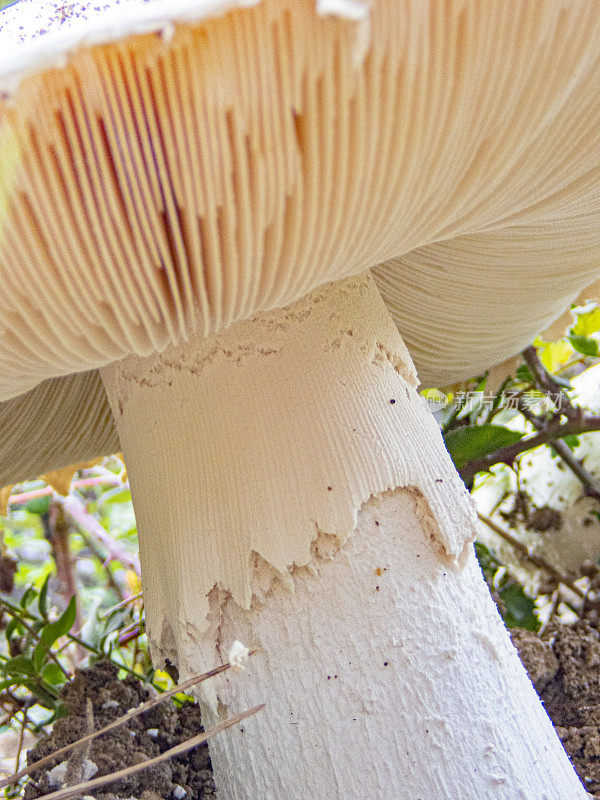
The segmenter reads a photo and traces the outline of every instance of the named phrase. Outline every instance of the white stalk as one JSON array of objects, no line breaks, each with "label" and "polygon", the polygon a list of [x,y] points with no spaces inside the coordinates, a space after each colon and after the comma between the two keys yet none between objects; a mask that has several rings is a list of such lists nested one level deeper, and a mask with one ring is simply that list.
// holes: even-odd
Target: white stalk
[{"label": "white stalk", "polygon": [[290,308],[261,314],[215,337],[195,340],[146,359],[130,358],[102,370],[129,471],[140,536],[144,592],[154,656],[178,662],[181,678],[220,663],[235,638],[259,650],[247,672],[217,680],[212,694],[202,696],[208,721],[266,700],[267,706],[259,715],[218,738],[211,749],[219,800],[481,800],[561,800],[586,796],[512,647],[475,562],[471,544],[475,529],[472,506],[443,446],[437,426],[418,394],[411,360],[368,274],[322,288]]}]

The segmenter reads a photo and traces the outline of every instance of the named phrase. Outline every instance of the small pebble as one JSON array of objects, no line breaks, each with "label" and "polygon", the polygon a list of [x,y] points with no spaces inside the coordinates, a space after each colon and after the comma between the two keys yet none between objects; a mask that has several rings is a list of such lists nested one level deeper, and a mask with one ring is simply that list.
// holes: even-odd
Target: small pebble
[{"label": "small pebble", "polygon": [[104,710],[108,709],[117,708],[119,707],[119,703],[112,699],[110,699],[103,703],[102,708]]},{"label": "small pebble", "polygon": [[180,785],[176,785],[174,790],[173,791],[173,795],[176,800],[181,800],[185,797],[187,793],[185,789],[181,786]]},{"label": "small pebble", "polygon": [[61,762],[47,772],[49,784],[52,789],[56,789],[63,786],[66,775],[68,762],[66,761]]},{"label": "small pebble", "polygon": [[86,758],[83,764],[83,769],[82,780],[87,781],[91,779],[98,771],[98,767],[93,761],[88,758]]},{"label": "small pebble", "polygon": [[159,732],[158,728],[150,728],[152,729],[147,729],[146,733],[151,737],[153,738],[157,738],[159,733]]}]

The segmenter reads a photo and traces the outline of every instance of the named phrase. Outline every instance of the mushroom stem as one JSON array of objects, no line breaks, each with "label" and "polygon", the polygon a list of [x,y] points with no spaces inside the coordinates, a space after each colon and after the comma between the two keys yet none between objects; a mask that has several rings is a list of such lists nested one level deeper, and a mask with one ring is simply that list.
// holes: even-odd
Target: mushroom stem
[{"label": "mushroom stem", "polygon": [[216,336],[190,341],[148,358],[133,357],[104,368],[102,375],[114,412],[127,467],[139,527],[146,613],[154,658],[177,661],[182,679],[223,661],[234,638],[259,649],[249,672],[216,680],[212,694],[201,695],[207,721],[266,700],[263,712],[213,743],[212,754],[219,800],[305,800],[413,800],[417,798],[559,800],[586,796],[519,661],[483,581],[470,544],[476,525],[472,505],[443,445],[438,428],[418,394],[411,360],[368,274],[325,286],[287,309],[262,313]]},{"label": "mushroom stem", "polygon": [[471,547],[463,567],[450,567],[440,560],[424,534],[422,521],[429,513],[420,495],[400,488],[368,501],[360,511],[357,529],[334,558],[320,565],[318,576],[296,575],[293,595],[278,588],[264,607],[249,614],[228,601],[220,631],[225,642],[238,635],[248,642],[260,642],[263,649],[249,673],[230,677],[219,694],[225,707],[237,710],[263,697],[268,702],[263,715],[212,744],[211,753],[219,800],[265,799],[364,800],[484,800],[566,800],[586,797],[491,601]]}]

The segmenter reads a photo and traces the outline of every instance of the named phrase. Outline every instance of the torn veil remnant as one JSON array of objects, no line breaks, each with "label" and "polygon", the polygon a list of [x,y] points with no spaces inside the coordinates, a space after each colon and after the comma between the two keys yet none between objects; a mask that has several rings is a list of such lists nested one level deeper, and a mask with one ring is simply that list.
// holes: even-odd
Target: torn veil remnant
[{"label": "torn veil remnant", "polygon": [[[391,312],[427,381],[455,380],[513,354],[598,276],[600,10],[594,0],[571,2],[290,0],[243,2],[212,0],[110,0],[108,8],[49,0],[22,0],[0,14],[0,267],[5,296],[0,332],[0,482],[8,483],[117,448],[116,425],[127,462],[139,527],[149,628],[155,654],[176,658],[183,673],[209,665],[232,637],[260,647],[256,671],[242,676],[249,695],[272,693],[270,709],[251,722],[253,752],[239,731],[212,748],[221,798],[375,797],[482,796],[468,757],[450,760],[451,734],[463,728],[482,751],[491,735],[483,689],[498,702],[513,691],[524,701],[522,715],[508,714],[496,728],[498,762],[489,768],[495,800],[577,797],[578,785],[521,670],[511,667],[509,685],[484,640],[504,654],[506,637],[485,592],[471,606],[460,603],[461,594],[486,590],[473,565],[471,509],[430,415],[416,393],[410,358],[385,308]],[[437,708],[437,773],[413,767],[426,758],[429,727],[418,703],[403,707],[396,687],[424,682],[423,675],[436,675],[428,709]],[[253,566],[260,558],[294,587],[297,606],[312,598],[301,621],[274,584],[263,606],[252,602]],[[382,558],[354,557],[377,523],[377,540],[391,561],[376,591],[369,582]],[[423,644],[443,605],[449,622],[436,632],[441,651],[458,654],[449,662]],[[341,545],[329,561],[315,559],[310,546],[320,531]],[[320,682],[327,657],[338,661],[340,652],[353,653],[346,663]],[[400,728],[418,732],[418,744],[407,750],[396,736]],[[309,742],[303,722],[324,733],[327,749]],[[379,760],[381,741],[391,742],[393,771]],[[285,682],[274,674],[284,649],[289,664]],[[210,593],[219,592],[219,620],[210,619]],[[514,757],[522,729],[530,730],[522,759]],[[418,660],[391,657],[396,640]],[[235,691],[222,682],[218,698],[236,704]],[[399,614],[406,597],[417,598],[409,618]],[[349,600],[355,593],[365,610],[356,620]],[[238,780],[226,763],[242,765]],[[299,725],[281,726],[293,714]]]},{"label": "torn veil remnant", "polygon": [[[155,536],[147,545],[145,607],[182,609],[187,625],[181,636],[194,625],[195,635],[187,647],[194,653],[209,611],[208,594],[216,584],[244,608],[250,608],[253,552],[283,575],[290,567],[314,563],[310,548],[319,531],[336,536],[341,544],[356,527],[358,510],[372,496],[400,486],[416,486],[426,498],[437,523],[436,540],[450,559],[457,558],[475,532],[470,504],[461,502],[466,492],[448,456],[427,458],[439,448],[439,429],[416,391],[414,372],[408,382],[401,372],[412,371],[409,356],[368,273],[319,290],[282,311],[260,313],[222,333],[143,359],[131,357],[101,370],[112,403],[135,497],[139,530],[171,530],[172,504],[166,503],[162,488],[182,495],[174,504],[179,510],[178,528],[184,538],[198,518],[212,521],[194,539],[203,557],[182,561],[177,586],[164,586],[164,540]],[[184,467],[193,484],[177,479],[174,483],[150,476],[154,466],[170,475]],[[158,457],[148,460],[148,452],[163,451],[170,463]],[[175,460],[180,452],[187,454],[180,467]]]}]

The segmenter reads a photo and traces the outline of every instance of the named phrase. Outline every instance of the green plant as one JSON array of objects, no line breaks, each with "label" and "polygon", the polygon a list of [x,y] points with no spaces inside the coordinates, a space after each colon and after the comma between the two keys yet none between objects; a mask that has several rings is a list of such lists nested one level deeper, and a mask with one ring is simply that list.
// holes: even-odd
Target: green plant
[{"label": "green plant", "polygon": [[[573,308],[573,323],[563,338],[555,342],[537,340],[522,352],[522,363],[492,392],[487,387],[487,375],[477,378],[447,394],[431,388],[422,392],[428,401],[434,403],[448,451],[468,488],[473,489],[489,478],[500,481],[503,474],[508,482],[504,496],[514,495],[513,509],[502,513],[510,526],[519,521],[537,531],[544,515],[553,525],[561,515],[553,508],[535,509],[520,483],[520,461],[535,448],[546,449],[552,457],[579,480],[584,496],[600,501],[600,481],[586,466],[578,452],[582,435],[600,431],[600,415],[592,412],[575,400],[571,379],[600,362],[600,305]],[[535,589],[524,587],[493,550],[478,541],[476,550],[487,581],[508,627],[518,626],[537,631],[540,623],[536,602],[543,594],[550,599],[550,617],[563,609],[580,617],[598,612],[591,604],[597,589],[579,580],[592,568],[583,566],[578,574],[564,573],[515,535],[480,512],[482,522],[514,550],[514,562],[545,574]]]}]

